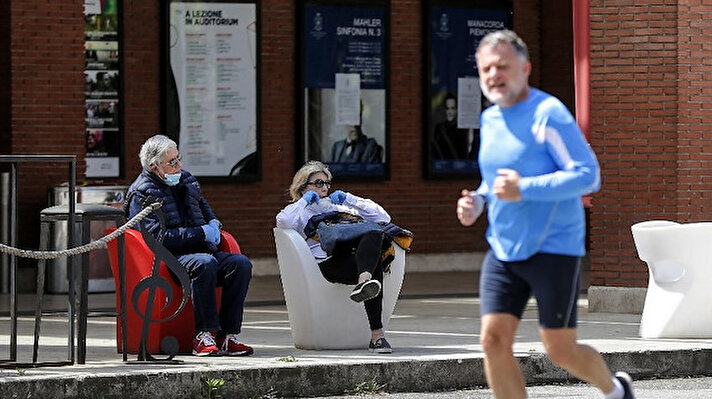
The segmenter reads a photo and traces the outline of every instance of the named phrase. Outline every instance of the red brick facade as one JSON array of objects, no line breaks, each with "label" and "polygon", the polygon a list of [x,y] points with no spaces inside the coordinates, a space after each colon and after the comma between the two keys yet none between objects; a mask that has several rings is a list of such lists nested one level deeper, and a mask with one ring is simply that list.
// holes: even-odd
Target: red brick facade
[{"label": "red brick facade", "polygon": [[[83,154],[85,141],[82,133],[84,124],[84,21],[82,0],[58,0],[53,2],[19,1],[3,2],[1,22],[9,24],[0,41],[7,41],[7,48],[0,51],[3,80],[8,79],[8,92],[0,111],[2,117],[0,151],[5,154]],[[66,180],[68,168],[67,164],[36,163],[19,165],[19,221],[20,246],[31,248],[38,248],[39,212],[47,203],[47,188]],[[27,261],[21,258],[20,265]]]},{"label": "red brick facade", "polygon": [[[700,1],[591,1],[592,125],[591,142],[601,161],[604,189],[595,196],[591,216],[592,283],[602,285],[641,286],[648,280],[645,265],[636,258],[629,227],[634,221],[652,218],[703,219],[712,180],[706,172],[712,149],[702,143],[710,93],[705,77],[708,47],[702,39],[709,35],[701,20],[712,11]],[[10,34],[0,39],[0,67],[8,70],[0,80],[0,92],[9,96],[0,103],[0,152],[15,154],[35,153],[78,154],[79,176],[83,176],[84,139],[83,0],[13,0],[3,3],[11,18],[0,16],[0,28]],[[391,1],[390,94],[391,176],[388,181],[339,184],[340,188],[374,198],[388,209],[396,222],[415,231],[414,253],[471,252],[485,250],[482,221],[473,230],[459,226],[453,208],[461,188],[474,185],[468,181],[430,181],[423,179],[423,45],[422,0]],[[296,1],[266,0],[261,2],[261,100],[260,107],[262,180],[252,183],[204,184],[204,192],[228,230],[235,234],[247,256],[275,257],[272,230],[275,213],[288,202],[286,190],[295,169],[297,102]],[[161,10],[155,0],[122,0],[124,16],[123,52],[125,179],[102,183],[127,185],[140,170],[136,154],[144,139],[160,130]],[[571,3],[549,0],[514,0],[514,26],[529,44],[534,67],[531,83],[559,96],[573,110]],[[46,205],[46,190],[66,179],[66,168],[58,165],[36,165],[21,168],[21,240],[24,247],[36,247],[40,209]]]},{"label": "red brick facade", "polygon": [[593,285],[618,286],[645,286],[647,281],[647,267],[637,258],[629,227],[636,222],[652,219],[666,219],[684,222],[710,220],[712,148],[703,141],[709,133],[706,125],[712,117],[712,93],[708,77],[711,51],[706,43],[710,36],[709,19],[712,6],[701,0],[689,1],[595,1],[591,2],[591,78],[592,96],[591,117],[592,127],[591,142],[602,166],[603,184],[601,192],[595,196],[591,216],[591,281]]}]

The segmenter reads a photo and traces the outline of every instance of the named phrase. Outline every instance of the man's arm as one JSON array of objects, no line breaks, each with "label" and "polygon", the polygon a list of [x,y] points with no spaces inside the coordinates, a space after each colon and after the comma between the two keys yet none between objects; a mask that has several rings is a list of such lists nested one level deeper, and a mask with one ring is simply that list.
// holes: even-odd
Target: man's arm
[{"label": "man's arm", "polygon": [[217,217],[210,206],[209,205],[207,201],[201,195],[200,200],[200,204],[201,210],[206,221],[209,221],[213,219],[217,219]]},{"label": "man's arm", "polygon": [[[129,197],[128,217],[132,218],[142,211],[144,207],[143,203],[146,197],[142,194],[137,192],[132,192]],[[151,212],[140,221],[137,223],[143,223],[146,230],[156,237],[160,234],[160,224],[157,216],[155,212]],[[138,230],[139,226],[133,226]]]},{"label": "man's arm", "polygon": [[332,144],[331,158],[332,162],[341,162],[340,157],[340,155],[342,151],[343,145],[342,146],[342,141],[337,141]]},{"label": "man's arm", "polygon": [[[171,250],[179,248],[183,246],[198,244],[204,241],[204,232],[200,226],[194,227],[185,227],[167,228],[164,226],[163,244],[167,249]],[[159,237],[161,230],[161,226],[156,213],[152,212],[145,217],[142,222],[147,231],[155,237]],[[141,193],[136,192],[130,197],[129,213],[131,218],[143,210],[142,200],[146,197]]]},{"label": "man's arm", "polygon": [[554,201],[584,195],[597,191],[600,187],[600,169],[595,155],[586,141],[575,120],[564,106],[557,102],[547,108],[548,116],[542,119],[536,131],[536,138],[545,144],[548,154],[560,170],[537,176],[521,177],[518,186],[523,200],[542,201]]},{"label": "man's arm", "polygon": [[382,162],[382,147],[372,138],[368,138],[365,146],[364,151],[361,157],[361,162],[368,163],[378,163]]}]

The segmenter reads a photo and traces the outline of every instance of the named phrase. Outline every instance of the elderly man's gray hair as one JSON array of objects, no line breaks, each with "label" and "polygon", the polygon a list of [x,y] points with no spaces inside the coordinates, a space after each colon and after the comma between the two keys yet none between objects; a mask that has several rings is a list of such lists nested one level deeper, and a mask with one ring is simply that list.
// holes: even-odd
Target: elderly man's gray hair
[{"label": "elderly man's gray hair", "polygon": [[139,154],[139,158],[143,169],[150,172],[153,165],[159,166],[162,161],[164,156],[169,149],[177,149],[177,144],[171,139],[164,135],[158,134],[149,138],[141,147]]},{"label": "elderly man's gray hair", "polygon": [[529,52],[526,43],[514,32],[510,30],[502,30],[498,31],[492,32],[483,37],[479,43],[476,52],[477,55],[484,46],[494,46],[500,43],[508,44],[512,46],[516,54],[529,62]]}]

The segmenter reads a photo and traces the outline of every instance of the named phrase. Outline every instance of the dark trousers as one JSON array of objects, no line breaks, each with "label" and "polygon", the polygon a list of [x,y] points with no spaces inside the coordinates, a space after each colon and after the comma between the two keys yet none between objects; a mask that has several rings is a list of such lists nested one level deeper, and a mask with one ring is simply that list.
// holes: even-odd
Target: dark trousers
[{"label": "dark trousers", "polygon": [[[324,277],[331,283],[357,284],[359,275],[364,272],[370,272],[373,278],[383,283],[383,268],[381,262],[381,251],[390,244],[390,240],[384,238],[384,233],[379,231],[369,232],[358,238],[350,241],[337,244],[331,257],[318,264]],[[378,296],[363,302],[371,331],[383,328],[381,317],[382,309],[383,292],[381,291]]]},{"label": "dark trousers", "polygon": [[[194,310],[196,331],[219,331],[226,334],[238,334],[241,330],[243,315],[244,304],[252,274],[252,264],[245,255],[222,252],[217,252],[213,254],[201,253],[183,255],[178,257],[179,262],[185,267],[191,279],[192,299]],[[215,290],[218,285],[222,287],[221,309],[218,314]]]}]

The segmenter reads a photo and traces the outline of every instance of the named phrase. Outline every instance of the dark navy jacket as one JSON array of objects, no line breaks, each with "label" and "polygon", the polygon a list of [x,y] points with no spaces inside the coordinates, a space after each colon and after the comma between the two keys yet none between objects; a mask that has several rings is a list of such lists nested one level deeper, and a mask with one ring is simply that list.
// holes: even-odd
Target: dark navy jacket
[{"label": "dark navy jacket", "polygon": [[[165,219],[165,228],[163,240],[163,245],[175,255],[180,255],[192,253],[214,253],[218,249],[213,245],[205,242],[205,236],[201,226],[217,218],[202,195],[200,186],[196,178],[185,170],[181,170],[181,180],[176,186],[169,186],[153,173],[144,170],[136,179],[128,189],[126,200],[128,215],[130,219],[143,209],[141,203],[144,198],[150,196],[160,199],[163,204],[161,208]],[[161,234],[159,221],[155,213],[151,213],[144,220],[144,224],[150,233],[157,237]]]}]

